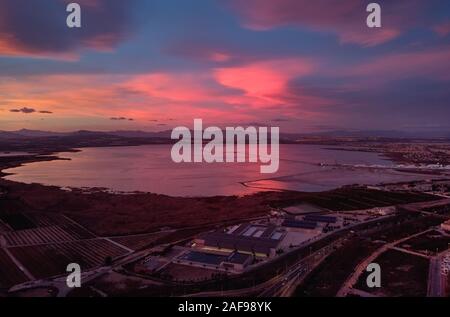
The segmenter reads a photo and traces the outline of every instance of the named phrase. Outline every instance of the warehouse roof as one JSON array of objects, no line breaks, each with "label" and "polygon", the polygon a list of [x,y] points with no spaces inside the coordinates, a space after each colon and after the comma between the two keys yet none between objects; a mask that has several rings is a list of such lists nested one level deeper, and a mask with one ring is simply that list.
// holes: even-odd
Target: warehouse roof
[{"label": "warehouse roof", "polygon": [[308,215],[304,217],[305,221],[321,222],[330,223],[335,223],[337,220],[337,218],[332,216],[314,215]]},{"label": "warehouse roof", "polygon": [[317,227],[317,223],[315,222],[308,221],[290,220],[285,220],[282,224],[282,226],[294,228],[314,229]]},{"label": "warehouse roof", "polygon": [[268,238],[247,236],[239,236],[232,234],[232,235],[221,232],[213,232],[202,236],[205,241],[205,245],[220,248],[226,249],[237,250],[246,252],[257,253],[269,254],[271,250],[277,247],[280,241]]}]

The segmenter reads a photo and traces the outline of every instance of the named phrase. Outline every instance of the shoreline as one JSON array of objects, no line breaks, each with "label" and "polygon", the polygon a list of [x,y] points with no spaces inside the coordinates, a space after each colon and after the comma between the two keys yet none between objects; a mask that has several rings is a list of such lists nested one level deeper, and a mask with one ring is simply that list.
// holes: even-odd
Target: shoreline
[{"label": "shoreline", "polygon": [[[48,155],[46,154],[41,154],[33,155],[33,154],[25,156],[10,156],[0,157],[0,179],[4,179],[4,177],[10,175],[14,175],[14,173],[5,172],[5,170],[19,167],[32,163],[48,161],[69,160],[69,159],[62,158],[56,155],[55,156],[56,152]],[[11,161],[5,159],[16,159]]]},{"label": "shoreline", "polygon": [[[105,187],[80,187],[53,185],[37,183],[42,186],[53,187],[69,192],[87,194],[103,192],[115,195],[125,195],[148,194],[160,195],[175,198],[196,198],[229,197],[238,196],[240,197],[251,196],[260,192],[268,192],[272,191],[279,192],[296,192],[303,193],[303,191],[294,190],[279,188],[268,188],[248,185],[256,181],[276,179],[280,177],[277,177],[254,180],[241,181],[237,182],[244,187],[256,189],[256,192],[243,195],[224,195],[202,196],[175,196],[164,194],[160,194],[152,192],[135,190],[131,191],[120,191]],[[20,184],[28,184],[18,181],[6,180],[5,177],[11,175],[16,175],[12,173],[5,172],[5,170],[17,168],[29,164],[39,162],[46,162],[64,160],[70,161],[70,158],[64,158],[60,156],[63,153],[72,153],[81,152],[83,148],[66,148],[54,151],[50,150],[36,152],[34,153],[30,152],[25,155],[13,156],[0,156],[0,180],[12,182]],[[382,149],[378,148],[371,149],[357,148],[350,145],[343,147],[328,146],[319,142],[318,144],[304,143],[299,143],[295,145],[315,145],[320,146],[325,150],[376,153],[384,160],[399,164],[409,164],[414,165],[414,163],[406,160],[402,155],[393,155],[396,153],[389,153]],[[387,168],[401,173],[436,176],[441,175],[438,170],[423,170],[419,167],[415,168],[403,168],[400,166],[392,166]],[[98,146],[89,146],[86,148],[123,147],[136,147],[150,145],[162,145],[160,144],[139,144],[135,145],[120,145]],[[363,169],[377,169],[382,167],[360,166],[348,166],[345,164],[337,164],[335,167]],[[314,165],[322,166],[322,163],[314,163]]]},{"label": "shoreline", "polygon": [[[4,173],[5,169],[17,167],[32,162],[60,160],[55,151],[43,157],[39,155],[14,157],[0,157],[0,206],[5,212],[60,213],[66,215],[100,235],[110,235],[133,234],[153,231],[157,231],[164,227],[169,227],[173,229],[181,229],[186,226],[196,226],[209,225],[212,216],[218,222],[226,222],[266,215],[270,210],[270,203],[291,199],[297,199],[303,193],[291,192],[263,192],[242,196],[186,197],[174,197],[152,193],[134,192],[129,194],[109,193],[102,190],[92,188],[87,191],[65,191],[62,187],[37,184],[28,184],[7,180],[4,177],[11,173]],[[191,206],[196,211],[195,215],[186,212],[186,206]],[[127,206],[127,211],[123,212],[123,206]]]},{"label": "shoreline", "polygon": [[46,151],[32,156],[6,157],[0,157],[0,207],[6,212],[62,213],[101,236],[127,235],[141,233],[158,231],[162,228],[179,229],[191,226],[200,226],[211,225],[211,218],[216,223],[226,223],[234,221],[241,221],[248,218],[265,216],[274,209],[307,201],[313,201],[331,195],[335,192],[347,192],[351,195],[353,187],[349,186],[334,190],[323,192],[301,192],[292,190],[280,189],[273,190],[267,189],[251,194],[243,196],[183,197],[175,197],[153,193],[139,192],[134,192],[127,194],[106,192],[99,188],[91,188],[87,190],[66,191],[62,187],[37,184],[28,184],[7,180],[3,177],[11,173],[4,173],[5,169],[17,167],[31,162],[62,160],[57,154],[71,150],[66,148],[61,151]]}]

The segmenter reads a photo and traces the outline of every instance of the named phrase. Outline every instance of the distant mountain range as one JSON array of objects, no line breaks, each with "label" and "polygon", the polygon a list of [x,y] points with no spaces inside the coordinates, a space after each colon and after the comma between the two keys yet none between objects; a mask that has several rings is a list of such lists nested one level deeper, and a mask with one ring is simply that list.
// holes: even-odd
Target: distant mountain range
[{"label": "distant mountain range", "polygon": [[0,131],[0,138],[7,138],[11,139],[16,138],[31,138],[54,137],[65,137],[88,136],[104,136],[106,135],[111,136],[115,136],[127,138],[170,138],[171,131],[152,132],[138,131],[107,131],[103,132],[99,131],[94,131],[82,130],[71,132],[55,132],[35,130],[21,129],[23,130],[11,131]]},{"label": "distant mountain range", "polygon": [[[450,131],[436,131],[414,132],[407,132],[395,130],[335,130],[330,131],[311,133],[282,133],[280,137],[283,140],[297,140],[301,138],[317,137],[338,138],[346,137],[359,138],[393,138],[397,139],[420,138],[431,138],[429,139],[441,138],[450,139]],[[158,132],[149,132],[136,130],[98,131],[81,130],[72,132],[57,132],[34,130],[23,129],[15,131],[0,131],[0,139],[42,138],[57,137],[85,137],[90,136],[94,137],[111,136],[125,138],[145,138],[170,139],[171,134],[171,130],[167,130]]]}]

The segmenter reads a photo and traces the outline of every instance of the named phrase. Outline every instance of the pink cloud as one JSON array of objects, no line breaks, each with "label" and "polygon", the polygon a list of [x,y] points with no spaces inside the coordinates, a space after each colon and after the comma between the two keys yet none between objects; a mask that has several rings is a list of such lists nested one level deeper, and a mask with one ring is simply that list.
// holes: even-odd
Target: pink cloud
[{"label": "pink cloud", "polygon": [[128,89],[146,94],[147,96],[173,102],[203,102],[213,100],[221,95],[220,87],[212,87],[208,83],[212,78],[206,73],[197,73],[193,74],[189,73],[153,73],[155,74],[150,74],[134,76],[133,78],[124,84]]},{"label": "pink cloud", "polygon": [[265,30],[280,27],[292,26],[301,27],[318,31],[338,34],[341,43],[354,43],[364,46],[375,46],[389,41],[399,36],[404,29],[410,26],[421,5],[419,1],[413,0],[406,3],[397,2],[390,2],[383,5],[382,17],[384,26],[380,29],[371,29],[366,26],[367,11],[366,6],[369,2],[354,0],[343,1],[335,0],[316,0],[312,2],[308,0],[248,0],[244,1],[232,0],[231,6],[242,18],[244,27],[256,30]]},{"label": "pink cloud", "polygon": [[219,52],[214,52],[210,54],[209,59],[215,62],[226,62],[232,59],[232,57],[228,54],[223,53]]},{"label": "pink cloud", "polygon": [[413,76],[427,76],[435,78],[449,79],[450,69],[450,65],[448,62],[450,59],[450,47],[444,47],[446,48],[432,49],[424,51],[401,53],[396,53],[381,57],[371,61],[345,69],[338,71],[349,75],[358,76],[362,76],[370,80],[396,79],[409,78]]},{"label": "pink cloud", "polygon": [[[300,89],[293,90],[290,85],[291,81],[311,74],[316,70],[317,65],[314,60],[302,58],[290,58],[277,60],[249,63],[238,66],[222,67],[195,73],[160,73],[135,76],[122,84],[127,90],[134,91],[145,95],[149,103],[162,106],[151,107],[155,109],[165,108],[171,116],[179,117],[180,114],[189,114],[194,117],[202,117],[212,123],[237,122],[251,122],[251,120],[268,120],[281,114],[294,118],[300,117],[305,120],[322,114],[317,113],[318,108],[333,103],[329,100],[310,95]],[[139,114],[133,115],[140,118]]]},{"label": "pink cloud", "polygon": [[450,34],[450,21],[446,21],[448,22],[445,22],[435,26],[433,29],[437,34],[444,37]]},{"label": "pink cloud", "polygon": [[241,95],[229,97],[228,101],[232,103],[248,103],[260,106],[273,106],[282,102],[278,97],[286,92],[289,81],[295,78],[304,76],[313,73],[314,65],[312,61],[300,59],[286,59],[284,60],[279,60],[253,63],[242,66],[225,68],[219,68],[214,71],[214,76],[217,82],[224,86],[234,88],[242,91]]},{"label": "pink cloud", "polygon": [[[114,124],[126,124],[136,128],[147,128],[152,125],[149,120],[156,118],[174,118],[169,125],[190,124],[193,118],[201,117],[211,124],[258,122],[268,122],[273,118],[282,115],[292,118],[308,119],[318,115],[315,108],[328,103],[323,99],[309,95],[300,89],[291,90],[290,81],[312,74],[317,68],[316,61],[300,58],[291,58],[243,64],[239,66],[222,67],[194,72],[164,72],[135,75],[85,75],[54,75],[22,77],[20,81],[0,81],[0,93],[4,105],[10,109],[15,109],[25,104],[31,104],[39,109],[47,109],[55,114],[46,120],[58,120],[70,125],[66,118],[72,122],[91,124],[95,126],[96,122],[114,128]],[[17,114],[8,112],[4,117],[19,123]],[[133,118],[135,121],[109,120],[109,118]],[[39,124],[38,117],[29,119]]]}]

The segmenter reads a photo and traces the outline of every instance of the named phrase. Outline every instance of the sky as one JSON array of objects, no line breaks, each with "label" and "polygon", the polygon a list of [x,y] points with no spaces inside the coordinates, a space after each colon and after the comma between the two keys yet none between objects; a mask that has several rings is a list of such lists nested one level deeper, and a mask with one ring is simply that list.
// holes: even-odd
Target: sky
[{"label": "sky", "polygon": [[282,132],[310,132],[348,129],[367,130],[398,130],[411,131],[450,130],[450,0],[402,0],[378,1],[382,10],[382,27],[371,29],[366,26],[366,7],[371,1],[351,0],[78,0],[82,10],[82,28],[66,27],[66,0],[0,0],[0,130],[34,129],[57,131],[92,130],[137,130],[154,131],[171,129],[177,126],[192,126],[194,118],[202,118],[205,126],[231,126],[242,125],[279,126]]}]

